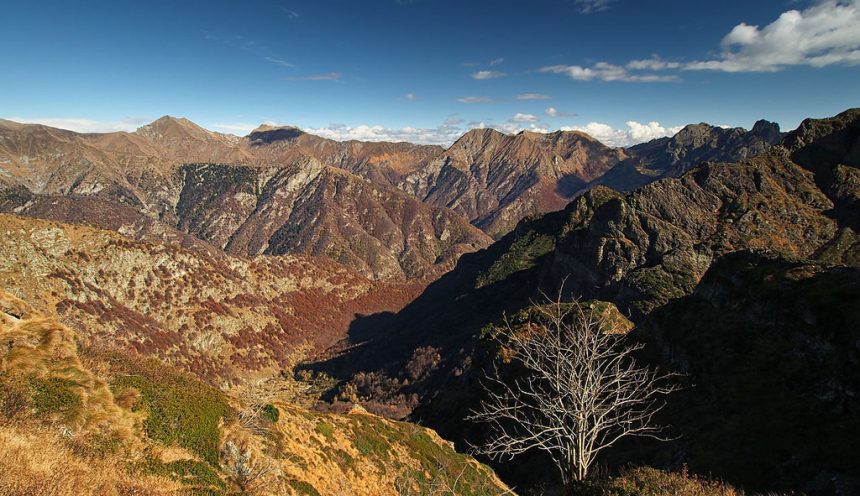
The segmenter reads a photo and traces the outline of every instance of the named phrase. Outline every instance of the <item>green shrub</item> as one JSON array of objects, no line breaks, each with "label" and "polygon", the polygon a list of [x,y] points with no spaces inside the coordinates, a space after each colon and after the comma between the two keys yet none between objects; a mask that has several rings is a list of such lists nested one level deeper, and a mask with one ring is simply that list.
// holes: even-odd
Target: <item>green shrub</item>
[{"label": "green shrub", "polygon": [[113,391],[121,391],[129,387],[135,387],[142,395],[132,410],[145,412],[146,416],[143,426],[146,436],[169,445],[179,445],[198,455],[212,466],[218,466],[218,450],[220,438],[218,427],[221,420],[232,418],[235,414],[224,395],[216,389],[188,375],[162,366],[154,360],[146,360],[132,364],[126,360],[118,364],[125,374],[117,373],[112,385]]},{"label": "green shrub", "polygon": [[334,435],[334,427],[330,422],[322,421],[317,424],[314,431],[328,439],[332,439]]},{"label": "green shrub", "polygon": [[148,458],[136,468],[144,474],[165,476],[178,481],[185,485],[190,486],[196,492],[206,494],[221,494],[227,487],[225,483],[214,469],[206,463],[195,460],[180,460],[168,463],[164,463],[156,459]]},{"label": "green shrub", "polygon": [[532,268],[536,265],[538,259],[555,249],[555,239],[549,235],[539,234],[533,231],[515,240],[507,251],[498,258],[486,272],[480,274],[476,281],[476,288],[480,288],[506,279],[515,273]]},{"label": "green shrub", "polygon": [[280,412],[277,407],[271,404],[266,404],[263,408],[261,412],[261,416],[265,419],[272,423],[277,423],[280,416]]},{"label": "green shrub", "polygon": [[69,421],[75,418],[80,412],[83,404],[78,385],[74,381],[60,378],[44,378],[30,377],[29,384],[32,396],[32,403],[34,412],[37,416],[52,417],[58,418],[64,421]]},{"label": "green shrub", "polygon": [[356,471],[356,460],[347,452],[341,449],[335,449],[334,456],[336,461],[339,467],[345,470],[349,470]]},{"label": "green shrub", "polygon": [[290,480],[289,483],[291,487],[297,491],[299,495],[314,496],[321,496],[319,492],[310,484],[304,481]]}]

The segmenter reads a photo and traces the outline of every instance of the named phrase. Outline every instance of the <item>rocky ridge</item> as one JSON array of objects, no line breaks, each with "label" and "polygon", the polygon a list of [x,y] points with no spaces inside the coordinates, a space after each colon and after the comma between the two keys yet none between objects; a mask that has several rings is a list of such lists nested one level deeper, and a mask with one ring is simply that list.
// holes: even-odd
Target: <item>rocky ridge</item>
[{"label": "rocky ridge", "polygon": [[[546,291],[553,294],[564,284],[563,291],[575,297],[612,302],[637,325],[630,337],[648,341],[648,324],[659,315],[664,323],[684,322],[684,329],[671,330],[676,337],[652,348],[657,360],[672,368],[688,366],[695,374],[714,369],[720,347],[687,348],[701,363],[684,362],[673,347],[679,332],[703,332],[699,340],[746,339],[740,335],[713,335],[722,329],[698,324],[692,315],[675,320],[674,302],[697,292],[704,294],[705,275],[713,270],[731,278],[729,257],[748,250],[768,255],[764,258],[752,258],[747,272],[754,278],[771,265],[798,263],[805,271],[822,272],[822,279],[847,278],[850,290],[838,285],[798,283],[797,291],[821,303],[803,329],[790,330],[779,317],[775,327],[762,327],[763,333],[795,332],[792,353],[811,354],[801,333],[815,335],[829,346],[837,346],[822,315],[843,313],[856,294],[857,268],[860,264],[860,239],[853,227],[857,134],[860,110],[850,110],[831,119],[805,121],[798,133],[765,154],[733,163],[705,163],[678,176],[665,178],[628,193],[597,187],[577,198],[563,210],[520,223],[514,231],[484,251],[462,257],[456,269],[428,287],[421,296],[395,315],[377,315],[354,322],[350,336],[365,343],[317,366],[345,379],[359,399],[396,402],[415,393],[421,398],[411,417],[438,428],[444,435],[460,442],[479,442],[481,431],[461,422],[477,399],[477,382],[498,351],[480,336],[504,314],[514,314]],[[768,467],[755,478],[737,468],[743,465],[760,467],[754,455],[727,464],[721,476],[758,489],[813,488],[815,478],[829,468],[844,470],[805,450],[808,466],[789,477],[777,468],[788,462],[777,454],[769,454]],[[830,408],[807,395],[797,399],[800,408],[794,432],[803,432],[812,412]],[[761,308],[754,295],[770,291],[783,276],[758,280],[759,289],[725,308]],[[403,372],[431,349],[440,357],[417,380]],[[513,480],[531,480],[539,462],[520,464],[519,479],[515,467],[500,468]],[[820,428],[856,424],[852,406],[835,415]],[[828,370],[800,367],[821,384],[833,380],[851,389]],[[767,355],[768,338],[738,342],[739,347]],[[840,362],[857,375],[851,352],[836,351]],[[768,374],[771,367],[758,363],[748,374]],[[708,465],[690,453],[685,460],[702,468]],[[718,387],[732,388],[738,377],[725,378]],[[766,411],[752,409],[743,414],[754,418]],[[731,330],[747,329],[749,323],[732,325]],[[711,319],[714,323],[722,321],[718,310]],[[856,477],[852,468],[842,476]]]},{"label": "rocky ridge", "polygon": [[766,152],[773,146],[780,143],[784,135],[777,124],[759,119],[749,131],[742,128],[723,128],[703,123],[686,126],[672,137],[661,138],[627,148],[628,158],[621,161],[595,182],[622,191],[631,190],[664,177],[676,177],[688,170],[704,162],[734,162],[748,159]]},{"label": "rocky ridge", "polygon": [[558,131],[547,135],[525,131],[515,135],[507,135],[492,129],[481,129],[467,132],[441,155],[404,177],[399,187],[429,203],[450,208],[462,214],[474,224],[493,236],[500,236],[511,230],[521,218],[563,208],[576,194],[626,156],[623,150],[609,148],[586,134],[573,131]]}]

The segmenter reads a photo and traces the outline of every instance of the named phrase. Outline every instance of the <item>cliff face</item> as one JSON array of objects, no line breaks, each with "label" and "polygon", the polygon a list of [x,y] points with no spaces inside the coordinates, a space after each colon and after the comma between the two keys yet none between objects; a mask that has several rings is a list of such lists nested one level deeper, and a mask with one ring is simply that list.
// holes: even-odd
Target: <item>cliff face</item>
[{"label": "cliff face", "polygon": [[814,173],[816,182],[819,186],[834,202],[834,213],[840,221],[852,227],[856,233],[860,228],[860,109],[852,109],[829,119],[805,119],[798,128],[786,137],[784,145],[791,153],[792,159]]},{"label": "cliff face", "polygon": [[489,244],[488,237],[449,210],[431,207],[399,191],[375,185],[341,169],[324,166],[311,159],[302,165],[274,168],[203,165],[188,165],[181,168],[182,186],[176,208],[179,228],[234,254],[243,255],[300,253],[328,257],[376,278],[394,280],[432,278],[451,268],[462,253],[476,250]]},{"label": "cliff face", "polygon": [[498,237],[508,232],[524,217],[560,209],[578,192],[625,156],[622,150],[609,148],[585,134],[576,132],[558,132],[547,134],[524,132],[514,135],[507,135],[491,129],[469,131],[449,148],[444,154],[405,177],[398,186],[429,203],[450,208],[460,213],[492,236]]}]

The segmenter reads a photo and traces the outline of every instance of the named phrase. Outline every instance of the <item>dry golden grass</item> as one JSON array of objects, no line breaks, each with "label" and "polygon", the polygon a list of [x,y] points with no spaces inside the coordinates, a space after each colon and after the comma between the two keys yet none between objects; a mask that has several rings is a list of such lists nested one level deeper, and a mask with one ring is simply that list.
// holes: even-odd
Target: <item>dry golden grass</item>
[{"label": "dry golden grass", "polygon": [[121,460],[110,458],[84,457],[74,452],[58,434],[46,428],[23,429],[20,423],[14,427],[0,425],[0,496],[150,496],[179,494],[180,485],[164,477],[133,475],[123,472]]},{"label": "dry golden grass", "polygon": [[121,408],[117,403],[107,384],[96,376],[82,364],[78,356],[74,332],[53,319],[42,316],[21,300],[5,292],[0,292],[0,337],[5,344],[0,354],[0,371],[7,377],[17,377],[27,380],[60,381],[69,392],[79,398],[77,406],[62,419],[63,426],[73,432],[85,432],[96,431],[110,434],[127,441],[135,439],[136,424],[141,420],[129,410]]},{"label": "dry golden grass", "polygon": [[[453,484],[459,494],[481,495],[505,493],[505,486],[487,469],[466,456],[456,453],[431,431],[359,412],[348,415],[313,413],[280,400],[291,395],[291,386],[279,383],[243,390],[240,398],[232,397],[156,361],[91,348],[79,356],[74,331],[40,314],[19,299],[0,291],[0,420],[0,496],[143,495],[192,494],[317,495],[377,496],[398,494],[398,485],[436,494],[437,485]],[[231,401],[241,412],[234,412]]]}]

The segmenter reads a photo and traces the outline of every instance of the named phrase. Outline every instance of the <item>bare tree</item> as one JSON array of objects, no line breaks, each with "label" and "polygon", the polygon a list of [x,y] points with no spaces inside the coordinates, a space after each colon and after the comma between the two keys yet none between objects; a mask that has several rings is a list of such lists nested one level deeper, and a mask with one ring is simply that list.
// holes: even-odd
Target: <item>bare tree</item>
[{"label": "bare tree", "polygon": [[560,472],[565,486],[585,479],[598,454],[625,436],[644,436],[658,438],[662,428],[653,422],[654,416],[665,404],[663,396],[677,389],[671,379],[674,374],[661,374],[656,370],[638,364],[633,355],[643,345],[630,343],[604,314],[577,301],[563,302],[560,290],[558,296],[541,305],[532,302],[525,324],[515,326],[505,315],[504,324],[496,330],[496,336],[511,361],[522,365],[525,373],[506,381],[499,372],[498,364],[494,364],[494,371],[483,384],[487,397],[469,419],[489,424],[491,433],[486,445],[477,447],[477,451],[495,458],[508,459],[530,450],[542,450],[551,456]]},{"label": "bare tree", "polygon": [[235,440],[228,440],[223,444],[220,455],[222,467],[243,493],[251,493],[265,485],[268,478],[273,471],[274,467],[270,460],[254,455],[250,447]]}]

